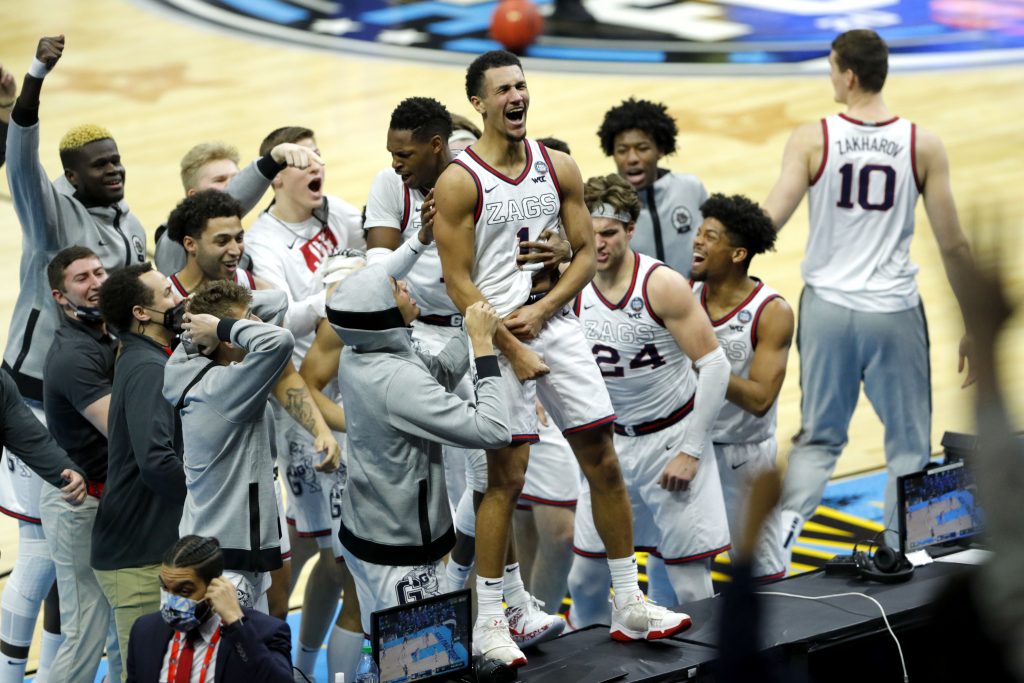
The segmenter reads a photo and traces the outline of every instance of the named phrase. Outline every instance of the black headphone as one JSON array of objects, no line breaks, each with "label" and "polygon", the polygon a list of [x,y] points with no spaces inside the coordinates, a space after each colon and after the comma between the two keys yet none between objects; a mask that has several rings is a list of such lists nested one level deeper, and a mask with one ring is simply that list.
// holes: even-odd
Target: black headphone
[{"label": "black headphone", "polygon": [[898,583],[906,581],[912,577],[915,568],[902,553],[881,542],[876,547],[872,556],[863,551],[854,553],[854,561],[857,567],[857,573],[862,579],[886,583]]}]

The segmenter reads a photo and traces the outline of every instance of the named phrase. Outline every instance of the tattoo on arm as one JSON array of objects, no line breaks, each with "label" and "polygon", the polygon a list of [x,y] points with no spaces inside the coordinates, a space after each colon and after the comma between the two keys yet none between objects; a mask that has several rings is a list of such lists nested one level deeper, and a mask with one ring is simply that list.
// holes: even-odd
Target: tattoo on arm
[{"label": "tattoo on arm", "polygon": [[301,427],[315,437],[319,435],[314,414],[315,409],[312,398],[306,387],[300,388],[289,388],[286,392],[285,410]]}]

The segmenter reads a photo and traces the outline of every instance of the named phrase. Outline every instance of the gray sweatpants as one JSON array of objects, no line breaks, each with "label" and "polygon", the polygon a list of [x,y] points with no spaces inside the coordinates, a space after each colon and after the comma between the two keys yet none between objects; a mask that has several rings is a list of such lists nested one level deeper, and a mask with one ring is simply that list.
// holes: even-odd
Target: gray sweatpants
[{"label": "gray sweatpants", "polygon": [[[825,302],[807,285],[801,297],[798,335],[802,396],[802,428],[790,457],[782,494],[782,510],[798,512],[806,521],[813,515],[848,438],[848,429],[859,395],[860,384],[884,426],[888,480],[885,492],[884,524],[887,529],[897,530],[895,477],[921,470],[927,464],[930,452],[931,407],[929,344],[923,306],[894,313],[874,313],[857,311]],[[886,533],[887,544],[896,545],[896,533]]]}]

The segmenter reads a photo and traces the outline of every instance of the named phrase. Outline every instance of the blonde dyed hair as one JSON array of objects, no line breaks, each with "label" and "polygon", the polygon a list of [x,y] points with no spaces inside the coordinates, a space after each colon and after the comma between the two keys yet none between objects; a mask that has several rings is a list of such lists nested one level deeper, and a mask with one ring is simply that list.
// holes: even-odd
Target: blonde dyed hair
[{"label": "blonde dyed hair", "polygon": [[181,181],[186,192],[197,187],[199,171],[205,165],[213,161],[229,160],[238,165],[240,160],[239,152],[234,146],[221,142],[205,142],[196,145],[189,150],[181,160],[180,169]]},{"label": "blonde dyed hair", "polygon": [[586,183],[584,189],[584,198],[588,209],[593,209],[604,203],[610,204],[619,212],[628,214],[633,222],[639,218],[641,208],[638,196],[632,186],[618,174],[610,174],[605,176],[596,176],[589,179]]},{"label": "blonde dyed hair", "polygon": [[59,144],[59,150],[61,153],[78,150],[90,143],[95,141],[113,138],[109,130],[101,126],[93,124],[82,124],[69,129],[62,138]]}]

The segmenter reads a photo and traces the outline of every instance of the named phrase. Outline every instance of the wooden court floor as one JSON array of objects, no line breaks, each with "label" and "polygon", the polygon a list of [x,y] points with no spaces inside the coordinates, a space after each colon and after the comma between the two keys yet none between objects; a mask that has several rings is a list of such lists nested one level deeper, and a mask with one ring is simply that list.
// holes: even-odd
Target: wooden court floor
[{"label": "wooden court floor", "polygon": [[[40,36],[64,33],[68,37],[64,58],[45,82],[41,110],[41,160],[52,177],[60,172],[56,143],[67,128],[86,121],[106,125],[116,138],[127,170],[126,198],[151,234],[183,194],[177,173],[180,156],[196,142],[218,139],[237,145],[246,160],[254,158],[262,136],[280,125],[299,124],[313,128],[327,163],[327,191],[362,206],[375,173],[389,163],[384,142],[389,112],[404,96],[427,95],[441,99],[454,112],[475,116],[463,94],[463,68],[337,54],[245,38],[167,16],[124,0],[0,0],[0,63],[23,75]],[[680,124],[679,154],[664,161],[670,169],[698,174],[711,192],[743,193],[761,201],[776,178],[785,141],[794,125],[837,111],[827,76],[726,78],[577,75],[568,69],[559,73],[526,70],[532,98],[529,119],[530,136],[557,136],[567,141],[585,177],[614,171],[614,164],[601,153],[595,132],[606,109],[631,95],[666,102]],[[951,158],[953,187],[965,222],[988,224],[999,206],[1003,224],[995,236],[1015,297],[1024,294],[1024,264],[1019,193],[1024,184],[1024,135],[1018,114],[1024,107],[1024,70],[1017,67],[893,73],[886,87],[889,108],[942,136]],[[933,379],[933,447],[944,431],[972,429],[972,392],[960,390],[955,353],[963,327],[924,214],[919,207],[918,234],[912,249],[930,326]],[[759,257],[751,271],[781,291],[795,306],[801,289],[799,265],[807,232],[806,208],[800,209],[780,236],[777,252]],[[17,290],[20,234],[5,182],[0,189],[0,333],[5,338]],[[866,400],[862,400],[851,426],[850,443],[839,464],[837,476],[883,465],[881,425]],[[1024,326],[1019,316],[1002,349],[1009,397],[1019,424],[1024,415],[1024,372],[1012,353],[1024,347]],[[783,445],[799,426],[799,378],[795,348],[780,399],[779,434]],[[0,570],[11,568],[16,548],[16,526],[0,520]]]}]

